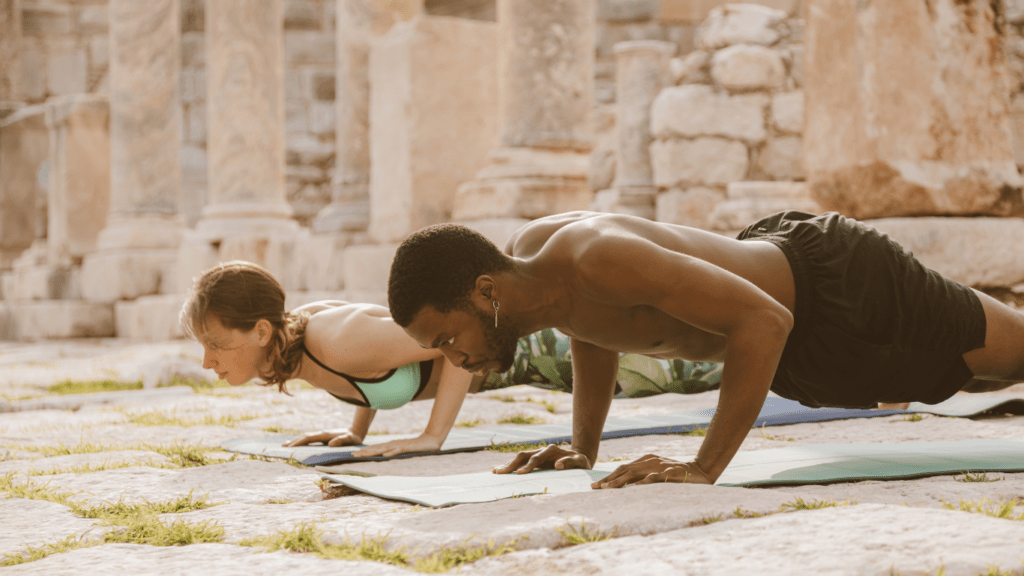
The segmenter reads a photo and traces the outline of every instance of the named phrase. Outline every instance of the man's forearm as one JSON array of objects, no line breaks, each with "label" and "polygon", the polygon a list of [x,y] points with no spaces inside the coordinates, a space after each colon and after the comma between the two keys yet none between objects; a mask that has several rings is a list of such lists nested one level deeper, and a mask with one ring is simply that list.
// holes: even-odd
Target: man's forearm
[{"label": "man's forearm", "polygon": [[694,461],[713,483],[720,476],[736,453],[752,427],[763,405],[779,362],[790,329],[787,323],[773,321],[770,317],[764,321],[753,323],[730,335],[723,370],[718,406],[709,426],[707,435]]},{"label": "man's forearm", "polygon": [[573,366],[573,425],[572,448],[587,457],[592,468],[596,460],[604,425],[614,393],[615,383],[618,370],[618,354],[574,339],[570,341]]}]

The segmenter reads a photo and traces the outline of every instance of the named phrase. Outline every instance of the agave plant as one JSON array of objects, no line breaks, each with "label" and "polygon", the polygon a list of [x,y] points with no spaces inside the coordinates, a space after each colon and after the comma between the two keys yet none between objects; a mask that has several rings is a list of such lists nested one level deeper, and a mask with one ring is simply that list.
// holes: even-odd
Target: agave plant
[{"label": "agave plant", "polygon": [[[682,360],[659,360],[636,354],[624,354],[620,357],[617,381],[624,394],[629,397],[643,397],[670,392],[686,394],[703,392],[717,388],[720,382],[722,368],[720,364],[709,362],[694,362]],[[516,360],[510,370],[503,374],[492,374],[483,388],[487,390],[522,384],[528,384],[536,387],[567,392],[572,392],[572,368],[569,337],[553,329],[546,329],[519,340]]]}]

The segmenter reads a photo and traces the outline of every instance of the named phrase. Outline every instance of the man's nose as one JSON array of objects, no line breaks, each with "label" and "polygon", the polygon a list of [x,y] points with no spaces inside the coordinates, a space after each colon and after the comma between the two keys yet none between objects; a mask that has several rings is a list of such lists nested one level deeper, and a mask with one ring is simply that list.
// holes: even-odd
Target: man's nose
[{"label": "man's nose", "polygon": [[463,366],[468,359],[468,355],[455,349],[454,347],[445,345],[440,348],[442,353],[451,364],[459,368]]}]

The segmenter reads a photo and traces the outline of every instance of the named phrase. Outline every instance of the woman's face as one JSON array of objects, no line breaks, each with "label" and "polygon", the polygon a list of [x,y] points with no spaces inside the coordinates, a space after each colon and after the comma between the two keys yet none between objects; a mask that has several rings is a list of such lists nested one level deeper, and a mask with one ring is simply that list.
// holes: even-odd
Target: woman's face
[{"label": "woman's face", "polygon": [[217,316],[211,314],[205,320],[205,331],[198,339],[205,349],[203,368],[215,370],[219,378],[225,380],[234,387],[243,384],[259,376],[259,368],[264,358],[264,348],[269,338],[259,323],[253,330],[245,331],[225,327]]}]

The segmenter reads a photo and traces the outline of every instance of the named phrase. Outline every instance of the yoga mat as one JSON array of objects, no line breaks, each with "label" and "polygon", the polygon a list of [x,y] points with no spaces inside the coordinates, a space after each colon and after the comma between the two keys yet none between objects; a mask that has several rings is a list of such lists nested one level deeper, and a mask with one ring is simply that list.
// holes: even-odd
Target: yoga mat
[{"label": "yoga mat", "polygon": [[[824,444],[743,452],[738,453],[715,485],[724,486],[751,486],[817,484],[875,479],[903,479],[965,472],[1005,472],[1024,471],[1024,437],[1017,438],[892,444]],[[526,495],[589,492],[591,482],[602,479],[623,462],[600,463],[592,470],[544,471],[521,475],[509,474],[499,475],[488,472],[436,477],[409,477],[389,476],[363,477],[321,473],[324,478],[379,497],[437,507],[489,501]]]},{"label": "yoga mat", "polygon": [[[395,435],[374,435],[367,437],[365,445],[330,448],[322,445],[284,448],[281,444],[296,437],[292,434],[230,440],[220,444],[223,449],[236,452],[282,458],[293,458],[308,466],[332,464],[342,462],[375,461],[484,449],[493,444],[538,443],[558,443],[571,441],[572,426],[570,422],[551,424],[493,428],[457,428],[452,430],[440,450],[387,457],[357,457],[352,454],[364,446],[413,437],[417,434]],[[755,427],[825,421],[840,419],[875,417],[924,412],[947,416],[971,416],[996,408],[1015,413],[1024,413],[1024,399],[992,396],[974,397],[959,395],[936,405],[912,403],[909,410],[867,410],[832,408],[808,408],[797,402],[776,397],[768,397],[756,422]],[[708,426],[715,408],[699,410],[607,419],[601,439],[609,439],[640,435],[684,433]]]}]

